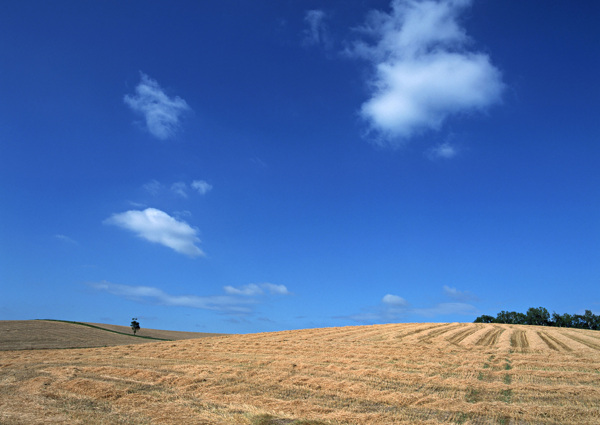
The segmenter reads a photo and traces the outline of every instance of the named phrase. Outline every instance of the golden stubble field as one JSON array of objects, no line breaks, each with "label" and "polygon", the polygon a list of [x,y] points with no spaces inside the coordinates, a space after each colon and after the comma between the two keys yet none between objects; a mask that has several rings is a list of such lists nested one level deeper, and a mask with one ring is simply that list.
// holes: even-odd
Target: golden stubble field
[{"label": "golden stubble field", "polygon": [[0,351],[0,423],[5,424],[301,424],[578,424],[600,424],[600,332],[573,329],[491,324],[455,323],[421,323],[314,329],[260,334],[238,335],[88,349]]}]

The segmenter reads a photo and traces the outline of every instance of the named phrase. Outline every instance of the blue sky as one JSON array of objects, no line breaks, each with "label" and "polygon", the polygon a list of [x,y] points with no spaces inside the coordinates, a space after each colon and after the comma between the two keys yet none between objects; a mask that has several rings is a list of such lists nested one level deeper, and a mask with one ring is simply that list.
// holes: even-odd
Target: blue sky
[{"label": "blue sky", "polygon": [[473,321],[477,315],[542,306],[558,312],[600,311],[600,123],[600,27],[600,2],[460,0],[448,1],[175,1],[21,1],[0,4],[0,319],[51,318],[127,325],[134,316],[147,328],[240,333],[302,328],[398,322]]}]

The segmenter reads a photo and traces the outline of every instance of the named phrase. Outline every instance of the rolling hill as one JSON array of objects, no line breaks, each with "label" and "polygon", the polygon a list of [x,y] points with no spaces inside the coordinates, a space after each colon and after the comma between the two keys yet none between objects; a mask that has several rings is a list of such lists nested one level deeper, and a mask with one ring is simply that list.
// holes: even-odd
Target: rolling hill
[{"label": "rolling hill", "polygon": [[85,348],[137,344],[142,344],[159,340],[178,340],[219,335],[206,333],[185,332],[143,329],[135,337],[129,327],[115,325],[49,320],[27,320],[25,321],[0,321],[0,350],[41,349]]},{"label": "rolling hill", "polygon": [[88,349],[0,351],[0,424],[46,424],[59,423],[82,424],[183,424],[311,425],[324,424],[560,424],[597,425],[600,420],[600,332],[575,329],[511,325],[463,323],[416,323],[301,330],[260,334],[234,335]]}]

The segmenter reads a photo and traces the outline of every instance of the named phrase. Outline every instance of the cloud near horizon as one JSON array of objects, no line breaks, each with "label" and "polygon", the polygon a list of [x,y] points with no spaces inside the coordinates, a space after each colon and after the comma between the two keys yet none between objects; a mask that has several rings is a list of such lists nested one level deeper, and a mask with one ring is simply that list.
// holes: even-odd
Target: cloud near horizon
[{"label": "cloud near horizon", "polygon": [[[175,295],[169,294],[158,288],[146,286],[137,286],[118,284],[104,281],[100,282],[88,282],[87,285],[97,290],[104,291],[114,295],[137,301],[148,301],[166,306],[185,307],[212,310],[235,314],[248,314],[252,312],[251,306],[259,302],[256,296],[265,294],[261,287],[269,290],[271,294],[286,295],[290,294],[285,285],[263,284],[259,285],[253,284],[247,285],[237,288],[230,286],[223,287],[227,295],[204,296],[190,295]],[[278,290],[272,291],[272,287]]]},{"label": "cloud near horizon", "polygon": [[[371,11],[366,22],[358,31],[368,38],[374,39],[373,44],[359,39],[346,53],[351,57],[365,59],[372,64],[374,72],[370,81],[371,97],[361,107],[360,114],[368,125],[370,138],[377,144],[396,148],[412,137],[427,130],[437,130],[449,116],[465,112],[482,110],[499,101],[504,87],[499,70],[493,67],[487,54],[465,51],[470,40],[458,22],[458,17],[462,10],[471,4],[471,0],[442,0],[436,1],[392,0],[390,13]],[[451,157],[454,153],[447,149],[438,151],[439,156]]]},{"label": "cloud near horizon", "polygon": [[477,311],[477,308],[471,304],[458,302],[451,303],[439,303],[432,307],[424,308],[417,308],[413,310],[413,313],[422,316],[431,318],[432,317],[448,315],[476,315]]},{"label": "cloud near horizon", "polygon": [[197,231],[184,221],[180,221],[172,217],[163,211],[153,208],[148,208],[142,211],[136,210],[132,210],[121,213],[114,214],[103,222],[104,224],[113,225],[120,227],[133,232],[139,237],[147,240],[151,242],[160,244],[170,248],[179,253],[192,257],[205,256],[204,252],[195,244],[201,243],[197,235]]},{"label": "cloud near horizon", "polygon": [[135,90],[135,95],[125,95],[123,99],[126,104],[135,112],[144,116],[147,130],[155,137],[162,140],[166,140],[173,137],[180,126],[180,116],[185,112],[191,110],[185,100],[177,96],[170,98],[163,90],[156,81],[152,79],[145,74],[141,72],[141,80]]},{"label": "cloud near horizon", "polygon": [[252,309],[248,306],[254,302],[249,299],[242,299],[238,297],[233,297],[225,295],[217,296],[175,295],[169,294],[158,288],[145,286],[136,286],[117,284],[104,281],[96,283],[88,283],[88,286],[118,296],[138,301],[148,301],[163,305],[179,307],[184,307],[240,313],[250,313]]},{"label": "cloud near horizon", "polygon": [[349,319],[361,323],[368,324],[395,321],[406,317],[410,315],[414,315],[432,318],[437,316],[456,315],[477,315],[477,308],[466,301],[478,301],[478,298],[473,294],[467,291],[462,291],[443,285],[443,291],[446,296],[453,299],[455,302],[448,302],[438,303],[429,307],[414,307],[406,300],[398,295],[386,294],[381,300],[380,305],[365,308],[363,312],[346,316],[341,316],[336,318],[343,319]]}]

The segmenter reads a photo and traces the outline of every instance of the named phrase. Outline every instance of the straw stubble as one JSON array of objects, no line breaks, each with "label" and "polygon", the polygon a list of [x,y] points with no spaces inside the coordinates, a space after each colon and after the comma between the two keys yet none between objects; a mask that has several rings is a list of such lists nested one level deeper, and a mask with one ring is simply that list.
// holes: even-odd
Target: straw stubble
[{"label": "straw stubble", "polygon": [[491,324],[430,324],[424,323],[302,330],[273,333],[228,336],[138,345],[76,350],[0,351],[0,423],[105,423],[290,424],[302,420],[315,424],[401,424],[424,423],[498,424],[502,423],[571,424],[600,424],[600,339],[596,332],[564,329]]}]

